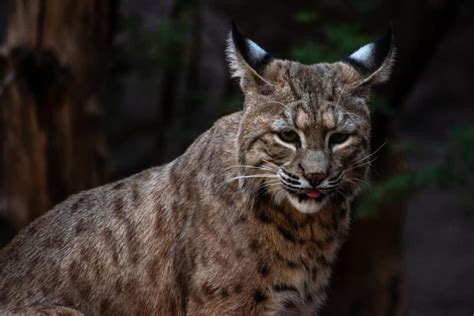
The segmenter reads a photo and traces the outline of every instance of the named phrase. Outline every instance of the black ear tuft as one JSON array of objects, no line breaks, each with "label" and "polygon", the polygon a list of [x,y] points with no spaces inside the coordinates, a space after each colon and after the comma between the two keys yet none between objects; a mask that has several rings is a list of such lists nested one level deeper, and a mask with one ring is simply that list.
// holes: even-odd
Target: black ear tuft
[{"label": "black ear tuft", "polygon": [[235,49],[235,53],[239,53],[247,64],[255,70],[258,71],[262,69],[272,60],[272,56],[257,44],[240,33],[233,21],[232,23],[231,36],[232,43]]},{"label": "black ear tuft", "polygon": [[364,75],[369,75],[373,73],[382,67],[384,63],[387,59],[392,57],[394,49],[393,44],[393,36],[392,31],[390,27],[386,34],[381,38],[376,41],[363,46],[356,51],[350,55],[343,59],[343,61],[351,65]]}]

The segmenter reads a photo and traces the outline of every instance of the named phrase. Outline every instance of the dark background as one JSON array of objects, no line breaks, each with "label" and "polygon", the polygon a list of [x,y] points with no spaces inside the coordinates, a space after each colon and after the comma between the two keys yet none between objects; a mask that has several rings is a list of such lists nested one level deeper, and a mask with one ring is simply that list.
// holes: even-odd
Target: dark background
[{"label": "dark background", "polygon": [[241,109],[242,96],[236,83],[229,79],[224,56],[225,41],[232,17],[243,32],[277,57],[294,59],[307,63],[336,60],[383,34],[391,22],[398,52],[391,82],[377,90],[372,100],[374,150],[380,148],[373,163],[371,184],[355,205],[351,235],[341,252],[324,315],[472,315],[474,311],[474,214],[474,1],[432,0],[288,1],[186,0],[80,0],[0,1],[0,88],[0,240],[4,245],[19,229],[69,195],[172,160],[219,117]]}]

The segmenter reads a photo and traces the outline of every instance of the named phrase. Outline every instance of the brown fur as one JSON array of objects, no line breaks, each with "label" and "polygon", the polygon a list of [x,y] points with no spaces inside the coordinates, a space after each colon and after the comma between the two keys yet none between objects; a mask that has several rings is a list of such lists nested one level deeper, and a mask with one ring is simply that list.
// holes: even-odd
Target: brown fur
[{"label": "brown fur", "polygon": [[[196,140],[185,153],[167,165],[150,169],[127,179],[72,196],[24,229],[0,254],[0,310],[27,314],[33,311],[60,312],[74,309],[86,315],[149,314],[159,315],[290,314],[315,314],[323,302],[335,256],[348,231],[350,202],[366,173],[370,130],[369,112],[364,99],[367,87],[377,81],[376,75],[368,80],[347,63],[306,65],[282,60],[272,60],[262,71],[253,70],[234,49],[232,66],[238,73],[245,96],[244,111],[222,118]],[[324,202],[299,209],[288,200],[288,193],[277,174],[283,168],[299,182],[309,172],[318,172],[324,164],[327,180],[344,170],[345,175],[335,189],[324,190]],[[283,124],[290,125],[305,137],[305,147],[293,150],[277,141],[277,127]],[[326,146],[328,132],[343,127],[352,129],[349,143],[332,153]]]}]

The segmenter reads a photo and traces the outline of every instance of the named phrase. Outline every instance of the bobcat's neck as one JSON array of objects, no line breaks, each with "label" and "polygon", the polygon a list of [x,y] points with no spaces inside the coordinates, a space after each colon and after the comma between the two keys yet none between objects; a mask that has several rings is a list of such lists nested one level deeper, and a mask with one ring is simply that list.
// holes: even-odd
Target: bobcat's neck
[{"label": "bobcat's neck", "polygon": [[288,250],[290,254],[295,256],[309,250],[308,255],[321,255],[326,256],[327,261],[333,261],[335,253],[326,253],[326,245],[332,243],[337,243],[343,241],[347,232],[349,224],[349,203],[345,201],[336,201],[327,204],[320,210],[316,213],[312,214],[301,213],[288,203],[283,203],[280,205],[275,205],[271,199],[264,195],[249,211],[250,216],[256,225],[266,232],[268,244],[274,246],[275,250]]},{"label": "bobcat's neck", "polygon": [[[293,311],[300,315],[314,315],[314,311],[324,303],[327,288],[337,252],[347,236],[349,225],[349,203],[329,204],[315,214],[303,214],[289,206],[276,206],[267,200],[262,200],[249,210],[250,216],[254,222],[254,230],[261,247],[254,252],[258,252],[258,257],[269,258],[269,262],[273,262],[272,269],[272,277],[269,285],[272,289],[273,307],[278,313],[286,315]],[[263,267],[258,271],[266,271]]]}]

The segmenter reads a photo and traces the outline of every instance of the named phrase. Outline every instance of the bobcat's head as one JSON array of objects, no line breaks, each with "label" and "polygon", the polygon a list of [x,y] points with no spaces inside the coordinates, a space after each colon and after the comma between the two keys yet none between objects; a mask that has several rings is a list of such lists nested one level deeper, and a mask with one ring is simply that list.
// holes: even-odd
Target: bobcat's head
[{"label": "bobcat's head", "polygon": [[394,51],[390,34],[375,42],[366,45],[339,62],[304,65],[297,62],[274,58],[256,43],[246,38],[233,27],[228,40],[227,55],[233,77],[239,78],[241,88],[245,96],[243,115],[238,138],[240,173],[239,178],[243,188],[249,190],[255,197],[263,191],[271,196],[276,204],[288,203],[303,213],[315,213],[326,203],[335,199],[352,199],[366,176],[370,159],[370,114],[366,102],[371,87],[387,80],[393,63]]}]

